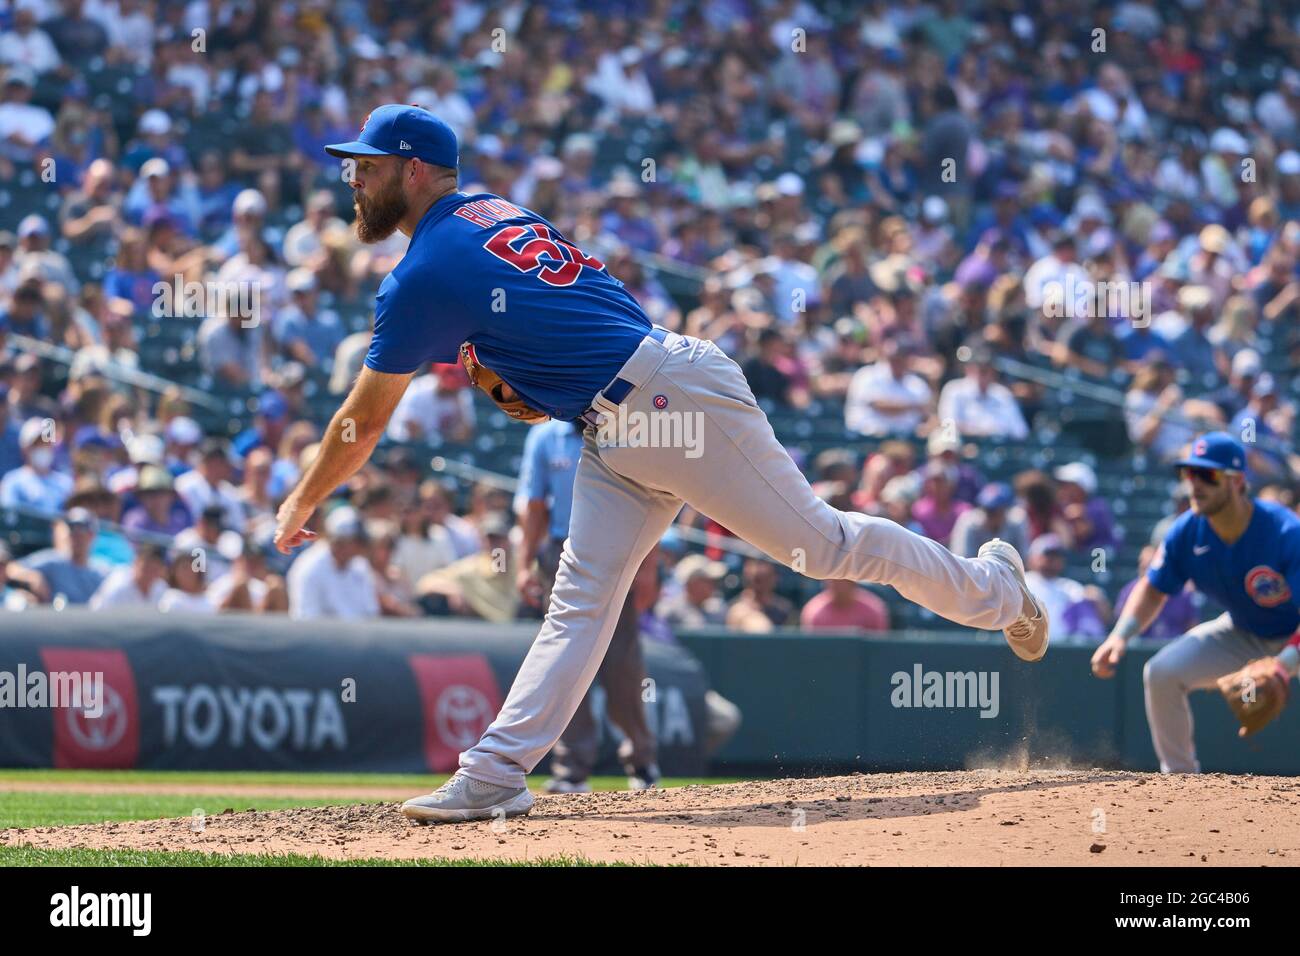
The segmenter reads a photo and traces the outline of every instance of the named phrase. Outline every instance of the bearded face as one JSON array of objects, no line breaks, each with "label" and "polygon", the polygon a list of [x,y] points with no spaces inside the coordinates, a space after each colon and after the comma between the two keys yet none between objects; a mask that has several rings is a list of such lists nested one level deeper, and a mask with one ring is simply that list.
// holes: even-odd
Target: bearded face
[{"label": "bearded face", "polygon": [[[354,204],[358,238],[364,243],[375,243],[389,238],[409,211],[409,203],[403,192],[401,183],[405,162],[397,163],[387,178],[380,183],[369,198],[361,189],[354,190]],[[369,178],[374,181],[373,173]]]}]

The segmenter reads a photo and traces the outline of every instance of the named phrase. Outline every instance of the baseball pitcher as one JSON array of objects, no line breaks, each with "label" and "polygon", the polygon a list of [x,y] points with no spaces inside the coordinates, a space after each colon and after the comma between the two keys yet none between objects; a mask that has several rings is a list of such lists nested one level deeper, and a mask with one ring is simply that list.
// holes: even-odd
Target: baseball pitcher
[{"label": "baseball pitcher", "polygon": [[1179,593],[1190,578],[1198,589],[1228,610],[1170,643],[1149,660],[1143,671],[1146,710],[1154,748],[1163,772],[1199,772],[1188,693],[1197,689],[1218,689],[1242,724],[1241,735],[1253,733],[1282,711],[1300,657],[1293,637],[1300,622],[1295,596],[1300,595],[1300,518],[1284,507],[1247,494],[1244,449],[1230,434],[1212,431],[1194,440],[1190,455],[1176,464],[1189,489],[1191,508],[1172,525],[1144,577],[1135,585],[1110,636],[1095,651],[1091,664],[1094,675],[1109,679],[1123,656],[1129,641],[1155,619],[1168,596]]},{"label": "baseball pitcher", "polygon": [[277,547],[286,553],[315,536],[305,528],[315,508],[366,462],[415,370],[427,362],[463,361],[477,383],[513,417],[586,422],[569,529],[545,619],[499,714],[476,745],[460,755],[460,771],[435,793],[409,800],[402,811],[415,821],[458,821],[527,813],[534,801],[524,780],[565,729],[598,670],[638,565],[687,502],[786,565],[813,578],[882,583],[961,626],[1001,630],[1019,658],[1038,661],[1047,650],[1048,617],[1025,586],[1021,558],[1012,546],[994,540],[966,559],[885,519],[838,511],[820,499],[779,443],[738,366],[714,344],[654,326],[601,261],[581,250],[541,217],[492,194],[467,195],[458,189],[458,145],[450,127],[422,108],[390,103],[370,113],[356,141],[326,147],[351,165],[358,236],[370,243],[402,231],[410,247],[377,292],[374,335],[361,374],[332,421],[315,460],[278,512]]}]

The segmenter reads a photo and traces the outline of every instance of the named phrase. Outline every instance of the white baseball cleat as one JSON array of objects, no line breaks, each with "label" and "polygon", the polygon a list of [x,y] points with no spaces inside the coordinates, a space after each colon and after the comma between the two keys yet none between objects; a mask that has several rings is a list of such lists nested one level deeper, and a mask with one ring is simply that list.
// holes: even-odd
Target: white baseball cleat
[{"label": "white baseball cleat", "polygon": [[552,777],[542,787],[547,793],[560,794],[576,794],[593,792],[590,783],[585,780],[571,780]]},{"label": "white baseball cleat", "polygon": [[1002,631],[1013,652],[1022,660],[1033,662],[1043,659],[1049,645],[1049,616],[1042,604],[1030,591],[1025,580],[1023,562],[1016,548],[1008,542],[995,538],[980,547],[977,557],[997,560],[1009,566],[1015,575],[1025,599],[1037,611],[1033,617],[1023,613]]},{"label": "white baseball cleat", "polygon": [[528,814],[535,800],[527,788],[508,788],[474,779],[458,771],[454,776],[432,793],[406,801],[400,809],[404,816],[416,823],[437,822],[458,822]]}]

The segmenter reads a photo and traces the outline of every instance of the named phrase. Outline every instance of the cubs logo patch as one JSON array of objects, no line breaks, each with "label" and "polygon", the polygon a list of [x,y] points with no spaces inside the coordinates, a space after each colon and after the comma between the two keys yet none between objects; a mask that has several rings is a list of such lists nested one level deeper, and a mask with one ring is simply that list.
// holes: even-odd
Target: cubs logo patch
[{"label": "cubs logo patch", "polygon": [[656,409],[662,410],[667,406],[668,402],[666,395],[658,394],[653,397],[653,403]]},{"label": "cubs logo patch", "polygon": [[1245,588],[1250,597],[1260,606],[1269,608],[1278,606],[1290,600],[1291,592],[1286,580],[1278,571],[1264,565],[1250,569],[1245,578]]},{"label": "cubs logo patch", "polygon": [[1194,450],[1194,454],[1198,456],[1206,454],[1208,450],[1208,445],[1206,439],[1200,439],[1195,443]]}]

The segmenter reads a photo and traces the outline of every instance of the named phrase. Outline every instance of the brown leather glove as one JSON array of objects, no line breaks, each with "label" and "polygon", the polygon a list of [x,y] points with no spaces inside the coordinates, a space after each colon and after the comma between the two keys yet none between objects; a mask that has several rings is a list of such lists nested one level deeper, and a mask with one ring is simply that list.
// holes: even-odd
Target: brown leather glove
[{"label": "brown leather glove", "polygon": [[497,374],[478,362],[473,345],[469,343],[463,343],[460,350],[460,358],[472,384],[486,393],[499,408],[511,417],[531,424],[548,420],[548,415],[531,407]]},{"label": "brown leather glove", "polygon": [[1237,734],[1241,737],[1246,737],[1260,730],[1279,715],[1286,705],[1289,693],[1289,675],[1276,658],[1260,658],[1250,662],[1239,671],[1221,677],[1217,684],[1229,707],[1242,725]]}]

